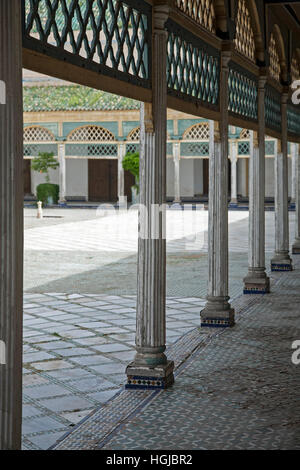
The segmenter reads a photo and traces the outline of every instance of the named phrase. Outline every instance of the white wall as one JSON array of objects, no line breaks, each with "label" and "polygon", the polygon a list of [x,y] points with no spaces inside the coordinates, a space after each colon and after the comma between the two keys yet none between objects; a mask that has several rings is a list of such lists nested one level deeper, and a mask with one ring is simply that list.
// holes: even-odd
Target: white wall
[{"label": "white wall", "polygon": [[167,187],[167,197],[172,198],[170,197],[174,198],[175,191],[174,190],[174,163],[173,158],[167,158],[167,167],[166,171]]},{"label": "white wall", "polygon": [[203,159],[195,159],[194,162],[194,195],[202,195],[203,193]]},{"label": "white wall", "polygon": [[181,158],[180,163],[180,193],[181,197],[193,197],[194,195],[194,160],[192,159],[187,159]]},{"label": "white wall", "polygon": [[[36,187],[40,184],[45,183],[45,175],[35,171],[31,170],[31,191],[36,197]],[[50,169],[49,172],[50,179],[50,183],[57,184],[59,184],[59,169],[53,170]]]},{"label": "white wall", "polygon": [[88,159],[66,159],[66,197],[72,198],[76,198],[86,200],[88,199]]},{"label": "white wall", "polygon": [[247,163],[245,158],[239,158],[237,164],[237,194],[242,196],[245,197],[247,196],[246,174],[246,167]]},{"label": "white wall", "polygon": [[265,159],[265,193],[266,197],[270,197],[274,198],[274,188],[275,176],[274,157],[269,157]]}]

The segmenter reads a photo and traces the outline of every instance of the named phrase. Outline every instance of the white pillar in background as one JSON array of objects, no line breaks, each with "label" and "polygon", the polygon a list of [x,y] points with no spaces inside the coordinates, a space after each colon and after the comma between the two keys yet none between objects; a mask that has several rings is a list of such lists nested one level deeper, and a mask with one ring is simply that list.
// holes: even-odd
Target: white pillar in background
[{"label": "white pillar in background", "polygon": [[173,143],[173,150],[174,170],[174,203],[179,203],[181,202],[180,193],[180,144],[178,143]]},{"label": "white pillar in background", "polygon": [[259,80],[258,91],[258,132],[250,131],[249,188],[249,239],[248,262],[248,273],[244,280],[244,294],[265,294],[270,292],[270,281],[266,274],[265,261],[265,92],[266,78],[262,76]]},{"label": "white pillar in background", "polygon": [[[164,26],[168,18],[169,8],[165,5],[154,6],[153,59],[153,85],[152,104],[143,104],[141,108],[140,176],[140,201],[139,224],[138,262],[137,315],[136,338],[136,354],[133,362],[129,364],[126,371],[128,380],[125,388],[165,388],[172,384],[174,380],[173,372],[174,366],[173,361],[168,361],[165,354],[166,344],[166,307],[165,303],[166,289],[166,241],[165,237],[166,229],[165,210],[159,211],[154,210],[166,203],[166,154],[167,94],[166,71],[167,35]],[[148,237],[141,236],[147,226]]]},{"label": "white pillar in background", "polygon": [[21,10],[22,6],[20,0],[0,1],[0,83],[2,83],[2,93],[0,108],[0,186],[1,190],[0,207],[0,231],[1,235],[0,252],[1,273],[0,288],[0,450],[12,450],[21,449],[22,397],[22,342],[23,294],[23,142],[22,64],[22,42],[21,29],[22,23]]},{"label": "white pillar in background", "polygon": [[125,198],[125,187],[124,170],[122,165],[123,159],[126,153],[126,144],[122,143],[118,144],[118,201],[119,205],[122,205],[126,203]]},{"label": "white pillar in background", "polygon": [[292,168],[292,174],[291,181],[292,179],[291,198],[291,204],[295,205],[296,203],[297,180],[297,170],[298,150],[298,144],[294,143],[291,143],[291,148]]},{"label": "white pillar in background", "polygon": [[59,189],[60,187],[59,196],[59,201],[58,201],[60,205],[66,205],[66,169],[65,148],[65,144],[63,143],[58,144],[59,152],[58,150],[59,156]]},{"label": "white pillar in background", "polygon": [[228,82],[230,53],[223,52],[221,62],[220,104],[221,114],[219,123],[210,120],[210,140],[209,145],[210,149],[209,186],[209,214],[208,237],[208,293],[206,306],[201,312],[201,326],[210,327],[229,327],[234,325],[234,311],[229,303],[228,286]]},{"label": "white pillar in background", "polygon": [[296,207],[295,230],[295,240],[293,244],[292,251],[293,254],[300,254],[300,151],[299,153],[300,148],[299,144],[295,144],[296,163],[295,168],[296,179],[295,180],[295,201]]},{"label": "white pillar in background", "polygon": [[236,206],[238,202],[237,197],[237,172],[238,150],[238,142],[235,140],[231,140],[230,145],[230,150],[231,172],[231,199],[230,203],[232,206]]},{"label": "white pillar in background", "polygon": [[282,140],[275,143],[275,252],[271,262],[271,267],[272,271],[292,271],[292,261],[289,255],[289,224],[288,201],[288,153],[287,130],[287,102],[288,96],[285,92],[282,96]]}]

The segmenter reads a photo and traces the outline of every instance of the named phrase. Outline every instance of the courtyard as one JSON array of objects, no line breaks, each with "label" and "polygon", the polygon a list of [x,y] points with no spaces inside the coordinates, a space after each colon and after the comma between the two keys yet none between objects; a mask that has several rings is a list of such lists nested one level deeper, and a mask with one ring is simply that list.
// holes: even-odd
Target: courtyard
[{"label": "courtyard", "polygon": [[[44,209],[44,219],[36,219],[36,209],[25,209],[25,282],[24,304],[23,449],[47,449],[96,409],[106,409],[110,399],[120,392],[125,382],[125,367],[133,359],[135,339],[137,249],[137,212],[133,210],[119,214],[111,208],[102,207],[97,209],[72,208],[58,209]],[[198,330],[200,322],[199,312],[204,307],[207,288],[207,235],[208,213],[201,207],[188,207],[183,211],[174,206],[167,213],[167,345],[170,351],[186,338],[185,345],[177,362],[182,365],[199,343]],[[243,287],[243,278],[247,271],[248,211],[229,211],[230,255],[230,294],[233,299],[240,297]],[[274,249],[274,212],[266,211],[266,260],[267,268]],[[294,233],[295,212],[290,212],[290,231]],[[205,338],[213,333],[202,332]]]}]

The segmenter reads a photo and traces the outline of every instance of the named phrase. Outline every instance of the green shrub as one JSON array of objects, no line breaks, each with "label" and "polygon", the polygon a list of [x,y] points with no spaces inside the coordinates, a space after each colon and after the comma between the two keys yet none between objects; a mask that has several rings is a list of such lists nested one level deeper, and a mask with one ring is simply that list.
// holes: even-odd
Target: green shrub
[{"label": "green shrub", "polygon": [[39,152],[38,156],[33,159],[31,165],[31,167],[33,170],[45,175],[46,183],[50,183],[49,170],[50,169],[55,169],[59,167],[59,163],[57,159],[55,158],[53,153],[43,152]]},{"label": "green shrub", "polygon": [[59,194],[59,185],[55,184],[45,183],[37,185],[37,201],[42,201],[43,205],[43,207],[48,204],[48,197],[52,198],[54,204],[58,204]]},{"label": "green shrub", "polygon": [[130,172],[135,178],[135,182],[136,182],[135,186],[137,190],[138,193],[139,191],[139,154],[138,152],[132,153],[128,152],[124,157],[122,163],[124,170],[126,170]]}]

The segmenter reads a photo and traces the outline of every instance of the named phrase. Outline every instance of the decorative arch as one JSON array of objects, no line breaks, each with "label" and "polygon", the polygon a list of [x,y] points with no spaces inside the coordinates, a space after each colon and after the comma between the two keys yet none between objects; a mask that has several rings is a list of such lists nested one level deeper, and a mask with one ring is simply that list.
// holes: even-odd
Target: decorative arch
[{"label": "decorative arch", "polygon": [[204,122],[196,124],[195,124],[191,126],[187,129],[186,130],[183,135],[183,140],[209,140],[209,126],[208,122]]},{"label": "decorative arch", "polygon": [[[129,141],[139,141],[140,139],[140,126],[137,126],[137,127],[131,130],[128,135],[126,140]],[[170,136],[168,132],[167,133],[167,139],[170,140]]]},{"label": "decorative arch", "polygon": [[28,126],[24,128],[23,133],[23,138],[24,142],[52,142],[56,141],[55,135],[48,129],[44,127],[37,125],[31,125],[33,126]]},{"label": "decorative arch", "polygon": [[85,125],[74,129],[68,134],[67,140],[72,141],[87,141],[85,142],[92,141],[114,141],[115,137],[109,130],[101,126],[97,125]]},{"label": "decorative arch", "polygon": [[291,76],[292,82],[300,79],[300,50],[298,49],[296,49],[292,57],[291,66]]},{"label": "decorative arch", "polygon": [[214,4],[215,2],[212,0],[175,0],[175,3],[178,9],[179,9],[184,13],[206,29],[214,34],[216,31],[216,18]]},{"label": "decorative arch", "polygon": [[131,130],[127,137],[127,140],[130,141],[139,141],[140,139],[140,126],[137,126],[137,127]]},{"label": "decorative arch", "polygon": [[234,41],[237,50],[244,55],[254,62],[256,58],[256,46],[255,41],[254,30],[252,25],[253,21],[249,10],[249,3],[245,0],[238,0],[235,18],[236,28],[236,36]]},{"label": "decorative arch", "polygon": [[284,43],[280,29],[278,25],[274,25],[273,31],[271,34],[269,42],[269,50],[268,48],[270,63],[269,68],[269,72],[272,78],[280,82],[281,78],[286,81],[287,77],[287,68],[285,52]]}]

